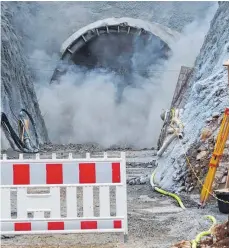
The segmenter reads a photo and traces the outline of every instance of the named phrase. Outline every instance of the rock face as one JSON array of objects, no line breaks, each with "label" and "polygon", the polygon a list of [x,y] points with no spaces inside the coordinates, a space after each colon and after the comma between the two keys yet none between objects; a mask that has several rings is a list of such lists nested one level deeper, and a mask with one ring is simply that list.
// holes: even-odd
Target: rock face
[{"label": "rock face", "polygon": [[[209,137],[216,136],[216,132],[212,134],[215,130],[203,131],[207,122],[220,115],[229,104],[229,92],[227,71],[223,64],[229,57],[229,2],[221,2],[211,24],[210,28],[200,52],[196,60],[193,74],[188,84],[188,88],[183,96],[183,100],[178,107],[185,109],[181,121],[185,124],[184,133],[184,138],[181,144],[177,139],[173,142],[163,156],[158,161],[158,166],[155,178],[155,182],[163,188],[175,191],[182,187],[188,191],[193,188],[192,180],[186,178],[193,177],[189,171],[184,154],[185,151],[189,157],[195,157],[192,161],[193,167],[199,163],[201,159],[208,159],[213,147],[205,149],[200,148],[200,154],[197,153],[198,148],[204,144],[204,140],[209,139]],[[195,168],[199,171],[199,165]]]},{"label": "rock face", "polygon": [[[26,56],[30,62],[30,67],[33,71],[33,78],[36,83],[36,87],[40,83],[48,83],[53,71],[48,66],[53,63],[56,65],[55,55],[59,52],[59,48],[62,42],[71,34],[80,28],[92,22],[109,17],[114,17],[119,18],[125,16],[133,18],[141,18],[149,22],[155,21],[176,31],[181,32],[187,24],[198,18],[204,18],[212,4],[209,2],[196,3],[160,2],[150,3],[134,2],[84,2],[56,2],[49,3],[35,2],[31,3],[21,2],[2,2],[2,105],[2,109],[7,115],[14,126],[12,110],[17,114],[21,107],[25,107],[33,116],[36,122],[39,133],[40,141],[43,142],[48,139],[46,130],[43,119],[41,115],[32,82],[29,69],[27,67]],[[49,126],[46,118],[46,123],[50,130],[53,129],[53,122]],[[53,56],[54,61],[50,62]]]},{"label": "rock face", "polygon": [[26,64],[26,59],[24,55],[22,43],[23,43],[22,37],[18,34],[16,29],[13,24],[13,13],[12,8],[10,8],[7,2],[1,2],[1,34],[2,38],[1,49],[2,50],[1,57],[1,101],[2,109],[1,111],[5,113],[14,129],[17,130],[17,122],[14,117],[14,113],[17,117],[21,108],[25,108],[31,114],[35,121],[38,133],[39,133],[40,143],[48,142],[48,137],[44,121],[40,111],[36,95],[34,90],[33,81],[30,75],[30,72]]}]

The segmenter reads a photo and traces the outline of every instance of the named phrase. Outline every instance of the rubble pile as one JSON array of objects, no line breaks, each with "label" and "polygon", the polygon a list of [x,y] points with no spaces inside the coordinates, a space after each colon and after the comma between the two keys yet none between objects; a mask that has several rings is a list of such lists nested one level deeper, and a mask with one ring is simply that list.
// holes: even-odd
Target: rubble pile
[{"label": "rubble pile", "polygon": [[[212,230],[212,234],[211,237],[208,237],[202,240],[199,245],[198,248],[225,248],[229,247],[229,223],[228,221],[225,223],[216,225]],[[174,248],[192,248],[192,245],[190,241],[182,241],[171,247]]]},{"label": "rubble pile", "polygon": [[[196,144],[188,151],[188,155],[190,163],[193,167],[195,172],[195,175],[190,167],[183,177],[183,181],[184,187],[179,189],[183,189],[187,192],[192,191],[196,185],[199,189],[201,186],[196,177],[196,174],[202,182],[208,170],[209,162],[213,152],[219,130],[223,117],[223,110],[221,113],[217,112],[218,113],[213,113],[212,117],[211,117],[206,120],[206,126],[202,129],[201,134],[200,141]],[[226,182],[227,173],[229,166],[226,162],[229,158],[229,142],[227,142],[221,162],[219,167],[217,170],[215,180],[213,185],[213,189],[217,189]],[[174,180],[182,178],[178,177]]]}]

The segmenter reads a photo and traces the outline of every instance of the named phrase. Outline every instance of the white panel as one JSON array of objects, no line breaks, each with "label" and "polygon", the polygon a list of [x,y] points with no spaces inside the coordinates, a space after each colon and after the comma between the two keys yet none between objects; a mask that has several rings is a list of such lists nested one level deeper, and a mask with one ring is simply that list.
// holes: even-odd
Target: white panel
[{"label": "white panel", "polygon": [[27,208],[28,206],[27,207],[27,203],[28,205],[26,196],[27,194],[27,188],[17,188],[17,218],[21,218],[26,219],[27,217]]},{"label": "white panel", "polygon": [[[123,206],[124,220],[123,224],[124,230],[124,235],[127,235],[128,233],[128,227],[127,210],[127,195],[126,178],[126,157],[125,152],[121,152],[121,160],[122,158],[121,167],[121,173],[123,186],[122,191],[123,192],[122,195]],[[125,236],[124,237],[125,239]]]},{"label": "white panel", "polygon": [[42,184],[46,184],[46,164],[44,163],[31,163],[30,166],[30,184],[35,184],[37,185]]},{"label": "white panel", "polygon": [[13,164],[9,162],[1,161],[1,185],[13,185]]},{"label": "white panel", "polygon": [[10,188],[1,188],[1,215],[1,219],[11,219],[11,209]]},{"label": "white panel", "polygon": [[17,191],[17,217],[20,218],[27,218],[27,213],[28,209],[31,211],[37,211],[46,209],[50,209],[51,210],[50,217],[53,218],[60,218],[60,188],[58,187],[51,187],[50,190],[50,194],[27,194],[27,188],[18,188]]},{"label": "white panel", "polygon": [[110,215],[110,193],[109,186],[101,186],[100,189],[99,193],[100,209],[100,217],[109,217]]},{"label": "white panel", "polygon": [[80,230],[81,228],[80,221],[75,220],[73,221],[65,221],[65,230]]},{"label": "white panel", "polygon": [[96,163],[96,183],[112,183],[112,163],[106,162],[103,163],[99,162],[100,163]]},{"label": "white panel", "polygon": [[83,189],[83,216],[86,217],[92,217],[94,216],[93,203],[93,186],[84,186]]},{"label": "white panel", "polygon": [[98,223],[98,229],[114,229],[114,227],[113,220],[99,220]]},{"label": "white panel", "polygon": [[39,219],[44,218],[44,211],[35,211],[34,214],[34,219]]},{"label": "white panel", "polygon": [[77,188],[75,187],[66,187],[66,198],[67,212],[67,216],[68,218],[72,218],[77,217],[77,196],[76,198]]},{"label": "white panel", "polygon": [[66,161],[63,165],[63,183],[66,184],[75,184],[79,183],[79,164],[75,162],[75,163],[70,162],[66,163]]},{"label": "white panel", "polygon": [[0,228],[1,232],[2,235],[2,232],[11,232],[9,231],[13,232],[14,230],[14,223],[10,222],[1,222],[1,230]]},{"label": "white panel", "polygon": [[125,204],[126,206],[125,197],[125,192],[123,186],[116,186],[116,216],[123,217],[125,216]]},{"label": "white panel", "polygon": [[50,218],[60,218],[61,216],[60,209],[61,211],[60,206],[60,187],[51,187],[50,190],[50,194],[53,196],[49,198],[51,199],[50,200],[47,204],[48,204],[47,209],[49,205],[49,202],[50,202],[51,209]]},{"label": "white panel", "polygon": [[45,221],[32,221],[32,230],[35,231],[43,230],[46,231],[47,229],[47,222]]}]

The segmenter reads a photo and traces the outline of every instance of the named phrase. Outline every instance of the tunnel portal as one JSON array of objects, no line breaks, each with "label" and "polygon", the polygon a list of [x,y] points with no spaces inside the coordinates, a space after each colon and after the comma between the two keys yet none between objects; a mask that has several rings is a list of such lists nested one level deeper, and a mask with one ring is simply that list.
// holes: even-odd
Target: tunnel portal
[{"label": "tunnel portal", "polygon": [[171,52],[170,44],[178,37],[178,33],[161,25],[148,23],[141,20],[129,18],[109,18],[109,19],[98,21],[83,28],[76,32],[65,41],[61,48],[61,59],[51,79],[51,83],[58,81],[59,78],[67,72],[70,66],[77,66],[87,70],[102,69],[116,73],[124,77],[124,81],[129,85],[127,78],[135,72],[144,77],[148,77],[148,74],[154,69],[154,65],[156,66],[160,64],[170,56]]}]

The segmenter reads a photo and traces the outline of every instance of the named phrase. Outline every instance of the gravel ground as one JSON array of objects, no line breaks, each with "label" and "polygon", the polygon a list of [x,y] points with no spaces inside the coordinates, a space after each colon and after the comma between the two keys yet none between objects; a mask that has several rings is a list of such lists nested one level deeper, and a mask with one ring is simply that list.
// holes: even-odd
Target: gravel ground
[{"label": "gravel ground", "polygon": [[216,204],[212,203],[204,209],[198,209],[197,206],[198,195],[190,196],[186,195],[184,202],[187,208],[186,210],[182,210],[178,207],[176,202],[172,199],[152,191],[150,185],[136,185],[134,186],[128,186],[128,213],[129,235],[128,242],[124,244],[122,235],[110,234],[98,234],[100,235],[91,234],[81,235],[77,234],[46,236],[17,236],[13,238],[6,239],[2,239],[2,247],[77,247],[87,248],[92,247],[102,247],[106,248],[115,247],[121,247],[125,248],[139,247],[143,246],[147,248],[167,248],[180,240],[192,240],[200,231],[208,229],[210,225],[209,221],[204,219],[204,215],[214,215],[219,223],[227,220],[227,215],[220,214]]},{"label": "gravel ground", "polygon": [[[221,214],[218,210],[217,203],[213,201],[207,205],[205,209],[197,209],[199,195],[181,195],[186,208],[185,210],[180,209],[174,200],[166,196],[161,195],[153,191],[149,184],[144,185],[130,185],[127,187],[128,193],[128,223],[129,229],[128,242],[123,244],[123,236],[119,234],[88,234],[48,235],[18,236],[2,239],[2,247],[42,247],[47,248],[56,247],[95,248],[99,247],[110,248],[116,247],[129,248],[141,247],[150,248],[168,248],[182,239],[189,240],[193,239],[198,232],[208,229],[211,224],[208,220],[204,219],[204,215],[214,215],[219,223],[227,220],[228,216]],[[137,176],[142,173],[142,175],[150,173],[153,169],[153,159],[154,150],[144,150],[142,151],[127,151],[127,173],[129,177]],[[66,155],[70,151],[69,149],[63,150],[53,149],[49,152],[62,152],[62,155]],[[7,153],[11,158],[16,155]],[[51,154],[46,155],[50,157]],[[112,204],[111,211],[112,213]]]}]

